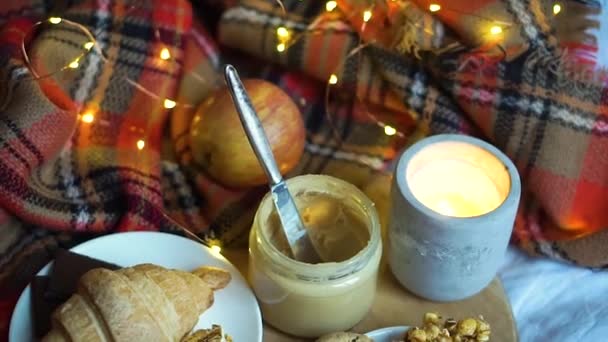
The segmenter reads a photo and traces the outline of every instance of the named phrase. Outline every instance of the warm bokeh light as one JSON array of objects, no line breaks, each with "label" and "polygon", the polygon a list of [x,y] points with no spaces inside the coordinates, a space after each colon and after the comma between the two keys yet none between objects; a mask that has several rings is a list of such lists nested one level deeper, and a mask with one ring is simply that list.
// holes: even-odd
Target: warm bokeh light
[{"label": "warm bokeh light", "polygon": [[50,23],[54,24],[58,24],[61,23],[62,19],[58,17],[51,17],[48,19]]},{"label": "warm bokeh light", "polygon": [[169,109],[171,109],[175,107],[177,103],[174,101],[169,99],[165,99],[164,102],[164,108]]},{"label": "warm bokeh light", "polygon": [[219,254],[221,251],[222,250],[220,246],[216,245],[211,245],[213,246],[210,246],[211,251],[217,254]]},{"label": "warm bokeh light", "polygon": [[498,26],[492,26],[490,30],[490,33],[494,35],[497,35],[502,33],[503,31],[502,27]]},{"label": "warm bokeh light", "polygon": [[333,1],[327,1],[325,7],[327,11],[333,11],[337,6],[337,2],[332,0]]},{"label": "warm bokeh light", "polygon": [[94,46],[94,42],[88,42],[84,44],[84,48],[87,50],[92,50],[90,49]]},{"label": "warm bokeh light", "polygon": [[280,37],[285,38],[289,36],[289,32],[286,28],[282,26],[277,28],[277,35]]},{"label": "warm bokeh light", "polygon": [[145,146],[145,141],[140,139],[141,140],[138,140],[136,144],[137,144],[137,148],[140,150],[142,150]]},{"label": "warm bokeh light", "polygon": [[338,78],[335,74],[331,74],[328,81],[331,84],[337,84],[338,80]]},{"label": "warm bokeh light", "polygon": [[163,48],[160,53],[160,58],[163,60],[167,60],[171,58],[171,55],[168,49],[167,48]]},{"label": "warm bokeh light", "polygon": [[75,69],[79,67],[79,60],[77,59],[73,61],[67,66],[70,68]]},{"label": "warm bokeh light", "polygon": [[397,132],[397,130],[391,126],[387,125],[384,127],[384,131],[387,136],[392,136],[396,134]]},{"label": "warm bokeh light", "polygon": [[277,45],[277,50],[278,52],[282,52],[285,51],[286,46],[285,45],[284,43],[280,43],[278,44]]},{"label": "warm bokeh light", "polygon": [[364,10],[363,16],[363,20],[364,22],[368,22],[371,18],[372,16],[372,12],[370,10],[366,10],[365,12]]},{"label": "warm bokeh light", "polygon": [[438,4],[431,4],[429,7],[430,12],[436,12],[440,10],[441,8],[442,7]]},{"label": "warm bokeh light", "polygon": [[86,123],[92,123],[94,120],[94,115],[92,113],[88,112],[84,114],[83,114],[81,118],[82,121]]},{"label": "warm bokeh light", "polygon": [[562,9],[561,5],[557,3],[553,5],[553,14],[556,15],[560,13]]}]

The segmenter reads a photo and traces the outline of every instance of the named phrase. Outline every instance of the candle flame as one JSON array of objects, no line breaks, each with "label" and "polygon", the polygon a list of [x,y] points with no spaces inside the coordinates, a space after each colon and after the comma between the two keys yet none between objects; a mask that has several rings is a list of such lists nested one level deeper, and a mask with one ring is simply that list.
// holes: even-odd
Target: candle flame
[{"label": "candle flame", "polygon": [[444,200],[441,200],[436,203],[436,206],[434,206],[434,210],[443,215],[449,216],[453,216],[455,215],[455,211],[448,201]]}]

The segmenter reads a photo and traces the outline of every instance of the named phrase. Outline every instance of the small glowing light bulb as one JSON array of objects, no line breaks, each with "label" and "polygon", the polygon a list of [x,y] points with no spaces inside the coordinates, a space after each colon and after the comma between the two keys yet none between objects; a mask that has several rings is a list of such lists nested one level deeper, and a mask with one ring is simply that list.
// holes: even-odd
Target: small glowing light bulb
[{"label": "small glowing light bulb", "polygon": [[140,139],[141,140],[138,140],[136,144],[138,149],[141,150],[145,147],[145,141]]},{"label": "small glowing light bulb", "polygon": [[285,38],[289,36],[289,32],[286,28],[282,26],[277,28],[277,35],[280,37]]},{"label": "small glowing light bulb", "polygon": [[81,118],[82,121],[86,123],[92,123],[94,120],[94,115],[92,113],[88,112],[84,114],[83,114]]},{"label": "small glowing light bulb", "polygon": [[326,4],[325,9],[326,7],[326,11],[330,12],[334,10],[337,6],[337,2],[332,0],[333,1],[327,1]]},{"label": "small glowing light bulb", "polygon": [[53,24],[57,24],[61,23],[62,19],[58,17],[50,17],[48,20],[49,22]]},{"label": "small glowing light bulb", "polygon": [[168,49],[167,48],[163,48],[160,53],[160,58],[163,60],[167,60],[171,58],[171,55]]},{"label": "small glowing light bulb", "polygon": [[366,10],[365,12],[364,10],[363,16],[363,20],[364,22],[368,22],[371,18],[372,16],[372,12],[370,10]]},{"label": "small glowing light bulb", "polygon": [[210,246],[211,251],[216,254],[219,254],[221,251],[222,250],[220,246],[216,245],[211,245],[213,246]]},{"label": "small glowing light bulb", "polygon": [[286,46],[285,45],[284,43],[280,43],[278,44],[277,45],[277,50],[278,52],[282,52],[285,51]]},{"label": "small glowing light bulb", "polygon": [[492,26],[490,30],[490,33],[493,35],[497,35],[502,33],[503,31],[503,29],[499,26]]},{"label": "small glowing light bulb", "polygon": [[94,42],[88,42],[84,44],[84,48],[87,50],[91,50],[94,45]]},{"label": "small glowing light bulb", "polygon": [[328,81],[331,84],[337,84],[338,80],[338,78],[335,74],[331,74]]},{"label": "small glowing light bulb", "polygon": [[171,109],[175,107],[177,103],[174,101],[169,99],[165,99],[164,102],[164,108],[169,109]]},{"label": "small glowing light bulb", "polygon": [[387,136],[392,136],[396,134],[397,132],[397,130],[391,126],[390,125],[386,125],[384,128],[384,131]]},{"label": "small glowing light bulb", "polygon": [[80,60],[76,59],[75,60],[71,62],[68,66],[70,68],[75,69],[79,67],[79,61]]},{"label": "small glowing light bulb", "polygon": [[557,3],[553,5],[553,14],[556,15],[560,13],[562,9],[562,6],[558,3]]},{"label": "small glowing light bulb", "polygon": [[430,12],[436,12],[440,10],[441,8],[442,7],[438,4],[431,4],[429,7]]}]

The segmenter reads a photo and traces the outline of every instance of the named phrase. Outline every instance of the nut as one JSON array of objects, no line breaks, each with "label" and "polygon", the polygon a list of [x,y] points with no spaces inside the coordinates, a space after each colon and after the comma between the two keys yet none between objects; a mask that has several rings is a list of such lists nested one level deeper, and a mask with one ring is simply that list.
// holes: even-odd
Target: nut
[{"label": "nut", "polygon": [[432,312],[426,312],[424,316],[424,323],[429,323],[437,325],[439,325],[441,320],[441,316],[439,314]]},{"label": "nut", "polygon": [[457,324],[458,323],[455,319],[451,318],[449,318],[445,321],[444,326],[450,333],[454,333],[456,332]]},{"label": "nut", "polygon": [[488,330],[486,331],[485,331],[477,333],[476,337],[476,341],[481,342],[485,342],[490,340],[490,331]]},{"label": "nut", "polygon": [[458,321],[450,317],[442,322],[442,318],[438,313],[432,312],[426,312],[423,318],[424,322],[423,328],[417,327],[409,329],[405,337],[407,342],[486,342],[490,341],[491,329],[490,325],[481,315],[477,318],[466,318]]},{"label": "nut", "polygon": [[453,339],[449,336],[445,336],[441,335],[434,341],[439,342],[453,342]]},{"label": "nut", "polygon": [[474,336],[477,328],[477,322],[475,319],[471,318],[467,318],[458,322],[457,331],[459,335],[468,336]]},{"label": "nut", "polygon": [[476,342],[475,338],[474,337],[460,336],[460,335],[456,337],[455,336],[454,341],[461,342]]},{"label": "nut", "polygon": [[425,330],[427,339],[432,340],[436,338],[440,335],[441,330],[440,329],[437,325],[432,324],[428,324],[426,325],[425,326]]},{"label": "nut", "polygon": [[476,328],[477,333],[483,332],[490,331],[490,325],[485,321],[481,319],[477,319],[479,320],[476,320],[477,324],[477,330]]},{"label": "nut", "polygon": [[426,342],[427,338],[425,330],[423,330],[417,327],[414,328],[409,330],[407,334],[407,340],[413,342]]}]

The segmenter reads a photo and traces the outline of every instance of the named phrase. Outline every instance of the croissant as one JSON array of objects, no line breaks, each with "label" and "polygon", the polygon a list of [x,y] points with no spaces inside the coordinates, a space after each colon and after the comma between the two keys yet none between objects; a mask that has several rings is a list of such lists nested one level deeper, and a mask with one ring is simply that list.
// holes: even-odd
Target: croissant
[{"label": "croissant", "polygon": [[225,287],[230,280],[230,273],[219,268],[203,267],[191,272],[172,270],[150,264],[142,264],[136,266],[113,271],[101,268],[91,270],[80,278],[77,292],[58,308],[52,315],[52,330],[43,338],[42,342],[61,341],[90,341],[179,341],[192,330],[202,312],[211,306],[214,300],[213,291]]}]

